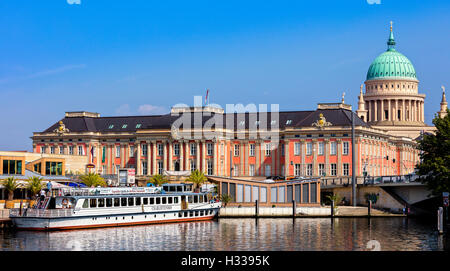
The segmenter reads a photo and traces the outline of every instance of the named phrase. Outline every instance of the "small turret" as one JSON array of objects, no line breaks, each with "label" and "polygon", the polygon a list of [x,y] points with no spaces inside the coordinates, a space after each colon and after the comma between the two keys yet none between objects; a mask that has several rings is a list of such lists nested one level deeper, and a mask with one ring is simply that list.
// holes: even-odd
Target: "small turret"
[{"label": "small turret", "polygon": [[363,85],[361,85],[360,88],[360,93],[358,101],[358,108],[356,111],[357,114],[363,121],[367,121],[367,112],[368,112],[365,108],[365,103],[363,95]]},{"label": "small turret", "polygon": [[445,88],[446,87],[442,86],[442,91],[443,89],[442,95],[442,99],[440,105],[440,112],[439,110],[438,115],[440,118],[444,118],[447,114],[447,110],[448,106],[446,99],[445,92]]}]

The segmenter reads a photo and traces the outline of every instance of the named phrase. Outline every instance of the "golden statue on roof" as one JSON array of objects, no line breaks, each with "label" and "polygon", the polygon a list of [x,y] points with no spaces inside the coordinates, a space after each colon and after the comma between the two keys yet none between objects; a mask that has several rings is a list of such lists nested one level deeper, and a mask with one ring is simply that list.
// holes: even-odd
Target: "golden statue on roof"
[{"label": "golden statue on roof", "polygon": [[69,129],[66,128],[63,122],[64,121],[59,121],[59,127],[52,132],[59,134],[57,135],[63,135],[64,133],[68,133],[70,132]]},{"label": "golden statue on roof", "polygon": [[311,125],[314,126],[315,126],[319,128],[320,129],[321,129],[328,126],[332,126],[332,124],[331,123],[326,121],[326,119],[321,112],[319,115],[319,119]]}]

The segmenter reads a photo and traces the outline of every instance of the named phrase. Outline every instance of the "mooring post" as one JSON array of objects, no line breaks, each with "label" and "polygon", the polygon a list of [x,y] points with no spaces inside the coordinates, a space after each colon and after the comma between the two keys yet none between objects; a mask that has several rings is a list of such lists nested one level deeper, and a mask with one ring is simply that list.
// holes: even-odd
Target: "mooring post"
[{"label": "mooring post", "polygon": [[441,207],[439,207],[438,212],[438,230],[439,234],[443,234],[444,230],[443,223],[444,225],[443,220],[443,208]]},{"label": "mooring post", "polygon": [[294,200],[292,200],[292,205],[293,213],[292,215],[295,219],[296,215],[296,201]]},{"label": "mooring post", "polygon": [[331,217],[334,217],[334,202],[332,199],[331,204]]},{"label": "mooring post", "polygon": [[255,217],[258,218],[259,214],[259,201],[257,200],[255,200]]}]

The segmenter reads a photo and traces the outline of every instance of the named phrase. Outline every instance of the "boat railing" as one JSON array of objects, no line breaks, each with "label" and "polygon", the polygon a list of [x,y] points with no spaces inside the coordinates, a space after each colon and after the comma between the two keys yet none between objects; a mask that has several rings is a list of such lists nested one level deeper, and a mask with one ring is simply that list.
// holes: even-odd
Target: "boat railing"
[{"label": "boat railing", "polygon": [[73,215],[73,209],[38,209],[27,208],[23,209],[11,209],[10,214],[10,218],[19,217],[31,217],[48,218],[65,217],[69,217]]}]

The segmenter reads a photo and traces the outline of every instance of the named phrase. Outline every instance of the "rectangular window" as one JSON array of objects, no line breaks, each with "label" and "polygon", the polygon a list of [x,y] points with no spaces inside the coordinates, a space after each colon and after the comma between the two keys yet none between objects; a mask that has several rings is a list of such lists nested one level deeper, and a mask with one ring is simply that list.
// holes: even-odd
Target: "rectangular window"
[{"label": "rectangular window", "polygon": [[279,186],[278,189],[278,202],[280,203],[284,203],[285,201],[285,187],[283,186]]},{"label": "rectangular window", "polygon": [[164,147],[163,144],[159,144],[157,145],[158,149],[158,156],[163,156],[164,153],[162,152],[164,152],[163,147]]},{"label": "rectangular window", "polygon": [[333,176],[337,176],[337,164],[334,163],[329,166],[331,166],[330,171],[330,175]]},{"label": "rectangular window", "polygon": [[300,142],[295,142],[294,145],[294,155],[296,156],[300,155],[300,146],[301,148]]},{"label": "rectangular window", "polygon": [[294,174],[295,176],[299,176],[301,175],[301,171],[300,168],[301,170],[301,165],[299,164],[295,164],[294,167]]},{"label": "rectangular window", "polygon": [[237,164],[235,164],[233,170],[233,176],[239,176],[239,165]]},{"label": "rectangular window", "polygon": [[242,184],[237,184],[236,187],[236,202],[243,202],[243,192],[244,194],[243,188],[244,188]]},{"label": "rectangular window", "polygon": [[309,184],[302,184],[302,203],[309,203]]},{"label": "rectangular window", "polygon": [[64,154],[64,148],[65,147],[61,146],[59,148],[59,154]]},{"label": "rectangular window", "polygon": [[78,146],[78,155],[84,155],[84,150],[83,146]]},{"label": "rectangular window", "polygon": [[344,163],[343,166],[343,175],[345,176],[349,176],[349,165],[348,163]]},{"label": "rectangular window", "polygon": [[265,176],[271,176],[272,175],[271,170],[271,166],[269,165],[265,165]]},{"label": "rectangular window", "polygon": [[313,174],[313,164],[307,164],[307,173],[306,175],[308,176],[312,176]]},{"label": "rectangular window", "polygon": [[62,174],[62,162],[46,162],[45,165],[45,174],[48,175],[54,175],[61,176]]},{"label": "rectangular window", "polygon": [[20,160],[3,160],[3,174],[6,175],[22,175],[22,161]]},{"label": "rectangular window", "polygon": [[324,176],[326,175],[325,172],[326,174],[325,169],[325,164],[319,164],[318,166],[318,170],[319,176]]},{"label": "rectangular window", "polygon": [[90,202],[89,207],[92,208],[96,208],[97,206],[97,199],[90,199]]},{"label": "rectangular window", "polygon": [[349,142],[344,141],[343,144],[343,155],[348,155],[349,153]]},{"label": "rectangular window", "polygon": [[336,155],[337,151],[336,153],[336,142],[334,141],[332,142],[330,142],[330,155]]},{"label": "rectangular window", "polygon": [[142,144],[141,147],[141,156],[147,156],[148,146],[147,144]]},{"label": "rectangular window", "polygon": [[154,205],[155,203],[155,201],[153,197],[151,197],[149,203],[150,201],[150,205]]},{"label": "rectangular window", "polygon": [[234,156],[237,156],[235,157],[239,156],[239,145],[235,144],[237,145],[234,145]]},{"label": "rectangular window", "polygon": [[249,156],[254,157],[255,155],[255,144],[250,144],[249,147]]},{"label": "rectangular window", "polygon": [[50,152],[51,154],[55,154],[55,147],[53,146],[50,147]]},{"label": "rectangular window", "polygon": [[209,175],[213,175],[213,162],[212,160],[208,160],[207,163],[207,174]]},{"label": "rectangular window", "polygon": [[306,145],[306,155],[312,155],[312,142],[307,142]]},{"label": "rectangular window", "polygon": [[192,159],[191,161],[190,159],[190,169],[191,171],[195,171],[196,169],[196,161]]},{"label": "rectangular window", "polygon": [[100,198],[98,199],[98,203],[97,207],[105,207],[105,199],[104,198]]},{"label": "rectangular window", "polygon": [[319,142],[318,145],[318,155],[324,155],[324,142]]},{"label": "rectangular window", "polygon": [[212,156],[213,154],[214,149],[214,145],[211,143],[207,143],[207,154],[208,156]]},{"label": "rectangular window", "polygon": [[142,175],[148,175],[147,161],[143,161],[141,162],[142,168]]},{"label": "rectangular window", "polygon": [[270,143],[266,143],[265,146],[265,156],[267,157],[271,156],[271,145]]},{"label": "rectangular window", "polygon": [[74,153],[74,147],[73,146],[69,146],[69,155],[73,155]]},{"label": "rectangular window", "polygon": [[174,156],[179,156],[180,154],[180,144],[176,143],[173,145],[174,151]]},{"label": "rectangular window", "polygon": [[265,187],[261,187],[260,190],[260,194],[261,202],[267,202],[267,188]]},{"label": "rectangular window", "polygon": [[251,176],[255,176],[255,165],[254,164],[250,164],[249,167],[249,175]]},{"label": "rectangular window", "polygon": [[245,185],[245,192],[244,190],[245,194],[244,201],[247,202],[251,202],[251,186],[249,185]]},{"label": "rectangular window", "polygon": [[120,153],[121,147],[120,146],[116,146],[115,148],[116,152],[116,158],[119,158],[120,157]]},{"label": "rectangular window", "polygon": [[195,143],[191,143],[190,146],[190,154],[191,156],[195,156],[197,151],[196,145]]},{"label": "rectangular window", "polygon": [[129,149],[129,155],[130,157],[134,157],[135,149],[135,147],[134,146],[130,146]]},{"label": "rectangular window", "polygon": [[259,199],[259,187],[257,186],[253,186],[252,189],[252,202],[254,202]]},{"label": "rectangular window", "polygon": [[[43,146],[41,148],[41,153],[46,153],[46,148],[47,147]],[[73,153],[72,152],[72,154],[73,154]]]},{"label": "rectangular window", "polygon": [[158,174],[162,175],[163,173],[164,168],[163,167],[163,161],[160,160],[157,162],[158,166]]},{"label": "rectangular window", "polygon": [[311,183],[310,186],[310,191],[311,189],[310,194],[311,195],[310,198],[311,198],[310,202],[313,203],[317,203],[317,183]]},{"label": "rectangular window", "polygon": [[276,203],[277,201],[277,187],[271,187],[271,201],[272,203]]}]

